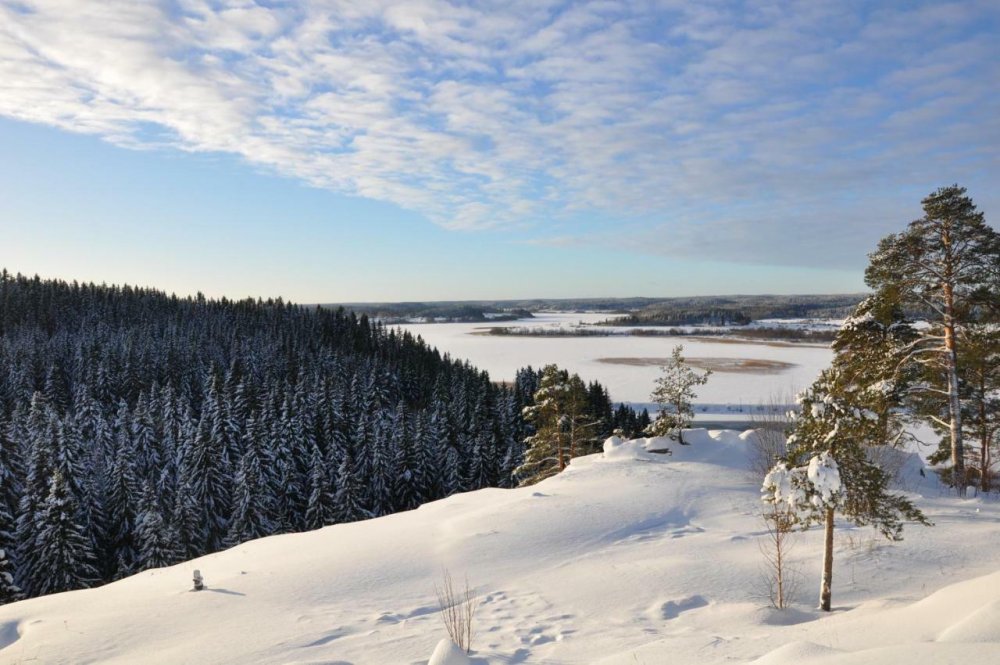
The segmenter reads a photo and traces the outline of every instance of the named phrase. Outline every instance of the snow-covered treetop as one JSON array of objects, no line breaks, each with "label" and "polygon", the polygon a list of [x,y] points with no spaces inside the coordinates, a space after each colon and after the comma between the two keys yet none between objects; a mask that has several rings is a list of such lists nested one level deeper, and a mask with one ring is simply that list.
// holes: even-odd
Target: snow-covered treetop
[{"label": "snow-covered treetop", "polygon": [[762,485],[762,500],[767,503],[786,506],[799,522],[808,523],[819,518],[820,512],[828,508],[836,508],[843,499],[844,495],[839,468],[835,459],[827,451],[812,457],[806,465],[791,468],[784,462],[779,463],[767,474]]}]

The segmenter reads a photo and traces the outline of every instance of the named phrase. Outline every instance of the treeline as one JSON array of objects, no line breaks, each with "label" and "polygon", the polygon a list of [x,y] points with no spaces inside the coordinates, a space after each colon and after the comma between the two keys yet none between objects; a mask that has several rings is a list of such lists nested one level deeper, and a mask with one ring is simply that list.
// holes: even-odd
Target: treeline
[{"label": "treeline", "polygon": [[[522,308],[501,306],[497,304],[470,302],[443,302],[433,303],[412,302],[408,303],[361,303],[345,305],[352,311],[386,323],[427,322],[475,322],[508,321],[533,318],[531,312]],[[338,309],[338,305],[323,305],[329,309]]]},{"label": "treeline", "polygon": [[720,329],[699,329],[671,328],[655,329],[639,328],[623,332],[607,329],[602,326],[569,328],[527,328],[508,326],[489,327],[483,334],[493,336],[524,337],[601,337],[624,336],[647,337],[713,337],[745,338],[750,340],[808,342],[824,343],[833,341],[836,336],[836,330],[816,330],[780,327],[745,327],[738,330]]},{"label": "treeline", "polygon": [[[31,279],[1,271],[0,282],[0,601],[96,585],[148,568],[174,563],[267,535],[298,531],[388,514],[455,493],[488,486],[509,487],[517,483],[513,472],[522,462],[523,440],[533,432],[520,415],[532,403],[537,373],[523,370],[512,387],[495,384],[486,373],[442,355],[407,333],[389,329],[341,309],[305,308],[279,301],[178,298],[154,290]],[[593,406],[611,424],[637,417],[628,408],[618,415],[603,389],[592,383]]]},{"label": "treeline", "polygon": [[636,325],[676,326],[689,325],[724,326],[742,326],[750,324],[753,319],[743,311],[738,309],[709,308],[705,309],[676,309],[667,307],[658,306],[642,310],[617,318],[602,322],[601,325],[629,326]]},{"label": "treeline", "polygon": [[745,325],[762,319],[843,318],[849,315],[854,308],[865,296],[859,294],[842,295],[744,296],[713,296],[669,299],[651,303],[622,317],[606,320],[603,325],[648,325],[669,326],[692,325],[717,325],[722,326]]}]

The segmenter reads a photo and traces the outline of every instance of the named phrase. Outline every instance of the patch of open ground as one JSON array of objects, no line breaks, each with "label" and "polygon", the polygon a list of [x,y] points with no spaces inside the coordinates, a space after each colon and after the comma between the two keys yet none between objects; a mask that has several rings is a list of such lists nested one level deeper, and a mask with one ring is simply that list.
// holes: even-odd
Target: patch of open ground
[{"label": "patch of open ground", "polygon": [[[715,372],[765,374],[775,374],[793,368],[795,364],[781,361],[761,359],[716,357],[690,357],[685,359],[685,363],[696,368],[711,370]],[[625,365],[638,367],[663,365],[670,359],[659,357],[606,357],[596,359],[601,363]]]}]

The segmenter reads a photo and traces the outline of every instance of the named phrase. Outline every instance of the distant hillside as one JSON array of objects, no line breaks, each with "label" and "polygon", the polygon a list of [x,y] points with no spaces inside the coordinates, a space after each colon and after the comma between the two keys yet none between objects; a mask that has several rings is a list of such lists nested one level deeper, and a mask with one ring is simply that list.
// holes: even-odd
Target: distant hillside
[{"label": "distant hillside", "polygon": [[605,323],[612,325],[656,325],[673,326],[684,325],[745,325],[762,319],[845,318],[865,296],[861,294],[840,295],[748,296],[725,296],[678,298],[656,302]]},{"label": "distant hillside", "polygon": [[430,323],[507,321],[531,318],[531,312],[524,308],[486,301],[484,302],[443,302],[355,303],[342,305],[336,304],[324,304],[319,306],[326,309],[336,309],[342,306],[360,314],[364,314],[383,323],[403,323],[426,322]]},{"label": "distant hillside", "polygon": [[323,304],[324,308],[344,307],[388,323],[411,322],[469,322],[513,320],[531,317],[533,311],[592,311],[616,313],[626,318],[614,320],[614,325],[745,325],[755,320],[775,318],[845,318],[865,294],[838,294],[834,295],[746,295],[661,298],[589,298],[377,303]]}]

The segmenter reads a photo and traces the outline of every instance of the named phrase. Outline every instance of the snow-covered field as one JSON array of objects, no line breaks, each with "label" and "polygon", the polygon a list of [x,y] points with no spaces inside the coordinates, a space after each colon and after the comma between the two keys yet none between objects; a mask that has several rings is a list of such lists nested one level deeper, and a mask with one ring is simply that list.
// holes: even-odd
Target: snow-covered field
[{"label": "snow-covered field", "polygon": [[[673,457],[649,455],[644,439],[575,460],[565,473],[529,488],[482,490],[426,505],[415,511],[301,534],[270,537],[170,568],[146,572],[102,588],[47,597],[0,607],[0,663],[199,663],[424,664],[444,634],[433,589],[445,567],[460,580],[467,575],[480,594],[473,663],[595,664],[754,662],[781,665],[840,663],[920,664],[995,662],[1000,649],[1000,504],[944,496],[932,478],[918,475],[913,457],[906,484],[936,527],[908,527],[902,544],[881,543],[864,529],[842,529],[837,536],[833,615],[812,610],[819,569],[820,533],[803,533],[792,556],[804,575],[801,602],[785,612],[769,609],[761,594],[758,540],[762,533],[758,484],[747,474],[746,436],[735,432],[695,430],[684,435],[693,445],[675,448]],[[200,568],[210,589],[189,592],[191,572]]]},{"label": "snow-covered field", "polygon": [[599,358],[667,358],[676,344],[683,344],[685,356],[703,358],[746,358],[791,363],[793,367],[770,374],[718,372],[711,377],[707,385],[699,388],[697,402],[717,414],[775,399],[787,400],[810,384],[816,376],[832,360],[832,352],[823,346],[720,341],[703,341],[680,337],[609,336],[605,337],[528,337],[473,334],[479,329],[502,326],[519,327],[565,328],[581,323],[592,323],[607,319],[610,315],[603,313],[543,313],[528,321],[493,323],[414,324],[402,326],[439,349],[489,372],[493,380],[511,380],[518,369],[529,364],[537,368],[551,362],[578,374],[586,381],[598,380],[607,387],[613,400],[646,405],[660,369],[654,365],[638,366],[598,362]]}]

